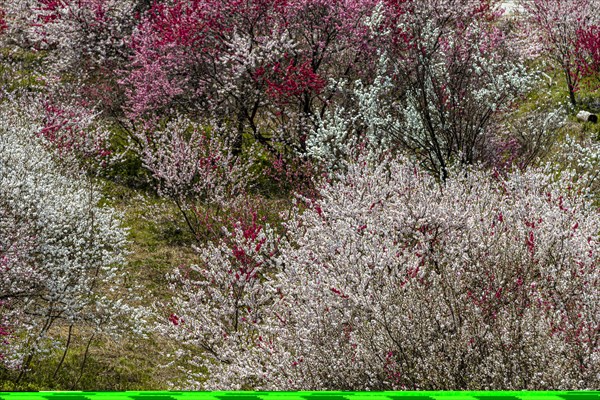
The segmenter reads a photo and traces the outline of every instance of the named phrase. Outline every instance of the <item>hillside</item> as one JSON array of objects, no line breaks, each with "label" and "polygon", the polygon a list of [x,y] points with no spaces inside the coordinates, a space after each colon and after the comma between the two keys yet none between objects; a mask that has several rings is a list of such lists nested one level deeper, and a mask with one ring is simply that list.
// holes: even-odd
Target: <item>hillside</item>
[{"label": "hillside", "polygon": [[600,386],[600,123],[582,120],[600,112],[600,1],[596,0],[137,0],[0,0],[0,317],[0,390],[590,390]]}]

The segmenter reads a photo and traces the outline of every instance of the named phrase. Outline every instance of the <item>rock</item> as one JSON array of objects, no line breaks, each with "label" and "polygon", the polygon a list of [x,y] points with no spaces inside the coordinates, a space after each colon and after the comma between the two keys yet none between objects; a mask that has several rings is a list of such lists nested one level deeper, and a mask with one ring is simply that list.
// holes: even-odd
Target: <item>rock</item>
[{"label": "rock", "polygon": [[590,122],[597,123],[598,121],[598,116],[587,111],[586,111],[581,110],[577,115],[577,119],[582,121],[585,122]]}]

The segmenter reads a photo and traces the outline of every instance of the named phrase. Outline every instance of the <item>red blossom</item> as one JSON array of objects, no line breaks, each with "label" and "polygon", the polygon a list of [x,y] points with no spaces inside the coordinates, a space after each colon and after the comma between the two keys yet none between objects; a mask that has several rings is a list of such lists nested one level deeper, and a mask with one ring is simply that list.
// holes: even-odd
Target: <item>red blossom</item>
[{"label": "red blossom", "polygon": [[577,30],[577,40],[576,47],[578,51],[578,64],[579,72],[584,76],[591,76],[600,74],[600,26],[596,25],[593,25],[586,28],[581,28]]},{"label": "red blossom", "polygon": [[255,79],[262,79],[266,82],[268,94],[277,101],[281,103],[287,103],[293,101],[291,98],[297,97],[305,94],[314,95],[319,95],[326,85],[325,80],[312,70],[309,59],[298,65],[294,59],[287,61],[287,65],[278,62],[273,65],[266,68],[260,67],[255,74]]},{"label": "red blossom", "polygon": [[178,326],[180,323],[181,322],[180,317],[174,314],[171,314],[168,319],[173,325]]}]

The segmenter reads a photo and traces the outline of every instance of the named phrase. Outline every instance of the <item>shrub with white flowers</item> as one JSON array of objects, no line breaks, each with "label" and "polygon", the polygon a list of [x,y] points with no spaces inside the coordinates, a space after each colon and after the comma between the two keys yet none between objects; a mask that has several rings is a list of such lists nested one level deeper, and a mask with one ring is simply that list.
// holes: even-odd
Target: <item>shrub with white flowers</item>
[{"label": "shrub with white flowers", "polygon": [[600,213],[589,203],[574,174],[537,169],[501,176],[475,170],[455,170],[443,184],[405,158],[394,159],[372,166],[362,158],[334,181],[320,186],[320,199],[301,213],[298,208],[279,239],[268,227],[235,230],[227,241],[200,249],[201,266],[192,268],[192,275],[178,275],[175,280],[179,293],[159,329],[186,343],[190,364],[187,387],[200,389],[323,390],[443,390],[587,389],[598,387],[600,373],[599,332],[600,306],[599,239]]},{"label": "shrub with white flowers", "polygon": [[[43,350],[41,343],[46,343],[51,327],[59,323],[78,324],[115,333],[125,326],[121,322],[130,320],[135,311],[110,293],[118,284],[121,274],[118,269],[125,262],[126,242],[126,231],[121,225],[119,215],[111,208],[99,205],[100,194],[93,180],[80,175],[66,159],[57,160],[42,142],[43,138],[37,136],[41,126],[35,121],[35,115],[24,115],[4,108],[0,112],[0,269],[0,291],[1,311],[9,336],[2,349],[3,359],[8,366],[26,368],[34,355]],[[136,325],[143,321],[131,321]]]},{"label": "shrub with white flowers", "polygon": [[130,0],[11,0],[2,4],[8,15],[9,23],[8,27],[11,34],[21,36],[23,42],[45,50],[50,50],[51,68],[60,71],[66,71],[82,74],[94,68],[109,68],[128,56],[124,40],[132,31],[136,13],[139,9],[136,1]]}]

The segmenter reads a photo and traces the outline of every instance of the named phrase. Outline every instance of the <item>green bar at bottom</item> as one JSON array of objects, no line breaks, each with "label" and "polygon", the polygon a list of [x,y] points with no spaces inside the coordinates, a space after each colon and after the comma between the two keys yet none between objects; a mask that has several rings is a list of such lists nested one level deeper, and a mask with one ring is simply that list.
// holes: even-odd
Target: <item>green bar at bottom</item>
[{"label": "green bar at bottom", "polygon": [[89,392],[77,391],[70,392],[58,391],[40,392],[0,392],[0,400],[164,400],[600,400],[600,391],[398,391],[378,392],[308,391],[286,392],[220,391],[207,392],[183,391],[137,391],[109,392],[93,391]]}]

